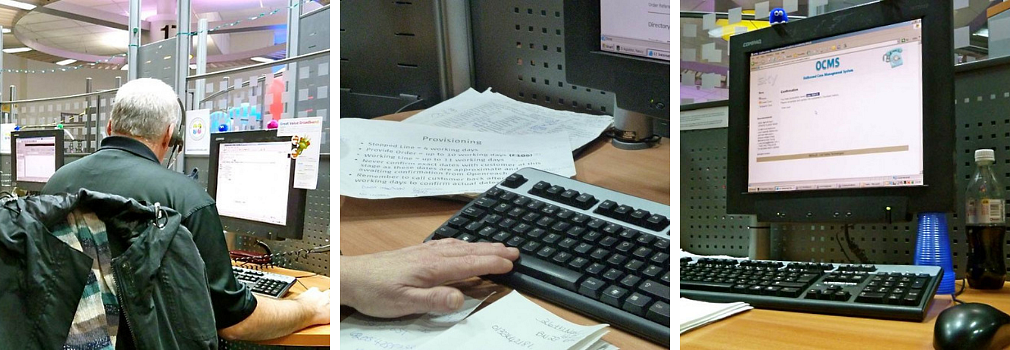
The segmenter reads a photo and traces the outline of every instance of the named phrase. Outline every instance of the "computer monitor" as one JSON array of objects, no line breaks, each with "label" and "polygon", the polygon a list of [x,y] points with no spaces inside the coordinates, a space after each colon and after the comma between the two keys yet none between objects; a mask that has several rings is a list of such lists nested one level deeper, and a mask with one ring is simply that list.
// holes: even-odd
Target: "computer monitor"
[{"label": "computer monitor", "polygon": [[895,0],[872,3],[733,36],[730,40],[730,83],[727,185],[727,211],[732,214],[755,214],[760,222],[886,222],[908,220],[915,212],[949,212],[955,209],[952,13],[951,2],[920,0]]},{"label": "computer monitor", "polygon": [[670,0],[564,0],[565,69],[567,82],[573,85],[588,87],[615,93],[615,105],[613,111],[617,131],[613,144],[621,148],[632,149],[648,147],[655,134],[653,128],[654,118],[670,120]]},{"label": "computer monitor", "polygon": [[212,135],[211,144],[208,192],[215,199],[218,211],[226,231],[272,239],[302,239],[304,222],[306,190],[294,188],[295,160],[289,157],[292,150],[291,136],[279,137],[275,129],[218,133]]},{"label": "computer monitor", "polygon": [[17,188],[29,191],[41,191],[49,179],[64,163],[64,130],[60,129],[45,130],[16,131],[11,134],[11,159],[12,181]]}]

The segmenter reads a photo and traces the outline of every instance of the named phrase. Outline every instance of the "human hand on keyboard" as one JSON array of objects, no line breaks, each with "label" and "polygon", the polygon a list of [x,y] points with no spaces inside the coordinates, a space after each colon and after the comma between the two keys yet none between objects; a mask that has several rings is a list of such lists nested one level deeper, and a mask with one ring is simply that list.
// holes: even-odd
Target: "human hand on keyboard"
[{"label": "human hand on keyboard", "polygon": [[458,289],[446,286],[444,284],[483,275],[508,273],[513,267],[512,262],[520,256],[516,248],[506,247],[500,243],[468,243],[454,239],[441,239],[397,250],[357,256],[341,256],[340,267],[341,304],[353,307],[368,316],[390,318],[419,313],[455,311],[463,305],[463,295]]}]

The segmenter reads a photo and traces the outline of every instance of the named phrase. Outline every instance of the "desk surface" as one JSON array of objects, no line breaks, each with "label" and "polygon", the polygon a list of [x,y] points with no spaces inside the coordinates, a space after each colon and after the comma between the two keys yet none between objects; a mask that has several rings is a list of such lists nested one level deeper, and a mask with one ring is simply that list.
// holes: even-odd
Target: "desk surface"
[{"label": "desk surface", "polygon": [[[853,349],[885,348],[890,349],[932,349],[933,331],[936,319],[940,312],[954,305],[950,296],[936,296],[924,321],[920,322],[896,321],[754,309],[686,333],[680,337],[680,349],[722,349],[747,348],[787,349],[792,348]],[[957,299],[967,302],[977,302],[991,305],[1010,314],[1010,283],[1000,291],[981,291],[968,288]]]},{"label": "desk surface", "polygon": [[[306,328],[287,336],[270,340],[254,342],[258,344],[271,345],[298,346],[330,346],[330,325],[319,325]],[[308,289],[314,287],[324,291],[330,289],[330,278],[322,275],[315,275],[309,272],[276,267],[260,269],[263,271],[297,277],[301,283],[296,282],[289,290],[283,299],[291,299],[296,297]]]},{"label": "desk surface", "polygon": [[[341,197],[340,216],[340,247],[344,255],[357,255],[397,249],[418,244],[466,204],[462,202],[427,198],[409,198],[386,200],[370,200]],[[670,148],[669,139],[663,139],[658,147],[646,150],[630,151],[616,149],[608,141],[600,139],[592,142],[576,161],[577,180],[666,204],[670,204]],[[610,332],[603,339],[623,349],[661,349],[662,347],[615,328],[610,328]],[[584,316],[533,297],[528,297],[539,305],[565,319],[578,324],[587,325],[600,323]],[[512,289],[486,282],[463,292],[477,296],[486,295],[489,289],[499,292],[489,300],[503,296]],[[388,120],[401,120],[417,112],[407,112],[381,118]]]}]

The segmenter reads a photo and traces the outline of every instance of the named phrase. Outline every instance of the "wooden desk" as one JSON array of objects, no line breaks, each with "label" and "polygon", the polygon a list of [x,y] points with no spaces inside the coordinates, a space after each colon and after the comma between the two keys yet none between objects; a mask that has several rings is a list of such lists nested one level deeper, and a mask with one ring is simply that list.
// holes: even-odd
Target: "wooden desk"
[{"label": "wooden desk", "polygon": [[[838,349],[932,349],[933,331],[936,319],[940,312],[954,305],[950,296],[936,296],[924,322],[896,321],[754,309],[684,334],[680,338],[680,349],[784,349],[803,348]],[[958,299],[967,302],[977,302],[991,305],[1010,314],[1010,283],[1000,291],[979,291],[968,288]]]},{"label": "wooden desk", "polygon": [[[306,328],[287,336],[270,340],[254,342],[258,344],[269,345],[298,346],[330,346],[330,325],[318,325]],[[277,267],[271,267],[260,270],[263,271],[297,277],[301,283],[296,282],[289,290],[283,299],[291,299],[296,297],[310,288],[314,287],[323,291],[330,289],[330,277],[319,275],[314,275],[310,272],[289,269]],[[238,266],[242,265],[232,262]]]},{"label": "wooden desk", "polygon": [[[461,202],[427,198],[409,198],[386,200],[370,200],[341,197],[340,216],[340,248],[345,255],[357,255],[397,249],[418,244],[466,204]],[[606,140],[600,139],[591,144],[575,162],[578,180],[665,204],[670,204],[670,139],[663,139],[658,147],[646,150],[630,151],[616,149]],[[610,332],[603,339],[623,349],[663,349],[660,346],[615,328],[610,328]],[[584,316],[530,296],[534,302],[565,319],[578,324],[587,325],[600,323]],[[481,285],[463,292],[477,296],[486,295],[489,289],[499,292],[488,301],[496,300],[512,289],[485,281]],[[417,112],[407,112],[381,118],[389,120],[401,120]]]}]

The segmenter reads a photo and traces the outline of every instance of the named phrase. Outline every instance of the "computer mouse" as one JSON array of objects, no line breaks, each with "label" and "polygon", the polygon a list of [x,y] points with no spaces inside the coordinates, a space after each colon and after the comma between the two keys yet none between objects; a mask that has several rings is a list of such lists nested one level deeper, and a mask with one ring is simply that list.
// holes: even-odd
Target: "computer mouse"
[{"label": "computer mouse", "polygon": [[1010,316],[1003,312],[989,305],[977,303],[967,303],[952,307],[940,313],[935,324],[933,344],[934,349],[1002,349],[1010,344]]}]

